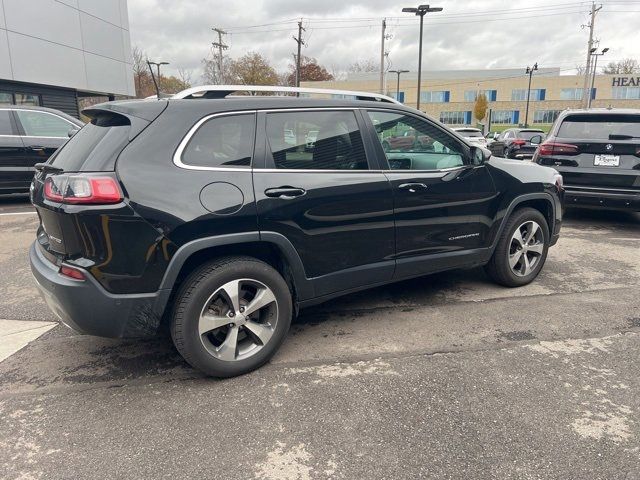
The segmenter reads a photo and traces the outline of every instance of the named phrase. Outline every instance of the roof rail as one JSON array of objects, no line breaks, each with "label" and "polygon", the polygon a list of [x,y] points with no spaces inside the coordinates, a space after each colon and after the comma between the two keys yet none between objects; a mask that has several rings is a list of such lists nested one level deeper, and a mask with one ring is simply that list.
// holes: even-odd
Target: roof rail
[{"label": "roof rail", "polygon": [[204,85],[190,88],[174,94],[171,99],[196,99],[200,98],[209,99],[217,99],[224,98],[235,92],[262,92],[285,93],[318,94],[348,96],[354,96],[358,100],[364,100],[385,102],[398,104],[402,103],[388,96],[376,93],[368,92],[314,88],[278,86],[250,85]]}]

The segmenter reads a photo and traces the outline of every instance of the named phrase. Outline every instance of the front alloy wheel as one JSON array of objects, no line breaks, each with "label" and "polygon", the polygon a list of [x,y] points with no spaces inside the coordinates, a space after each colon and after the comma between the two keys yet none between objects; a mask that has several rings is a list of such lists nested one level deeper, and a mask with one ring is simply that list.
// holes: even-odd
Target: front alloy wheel
[{"label": "front alloy wheel", "polygon": [[516,276],[525,277],[531,274],[540,260],[544,251],[544,238],[542,230],[537,222],[531,220],[520,225],[515,231],[512,236],[509,251],[508,259],[509,265],[512,271]]}]

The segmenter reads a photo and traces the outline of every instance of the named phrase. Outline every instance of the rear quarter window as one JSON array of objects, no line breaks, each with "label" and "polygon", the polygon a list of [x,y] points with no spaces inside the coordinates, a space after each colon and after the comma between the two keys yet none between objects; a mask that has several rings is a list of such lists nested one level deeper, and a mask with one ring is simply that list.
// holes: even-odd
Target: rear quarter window
[{"label": "rear quarter window", "polygon": [[228,167],[250,168],[253,151],[255,124],[255,114],[238,114],[236,115],[224,115],[208,119],[200,126],[190,138],[180,157],[181,162],[185,165],[211,168]]}]

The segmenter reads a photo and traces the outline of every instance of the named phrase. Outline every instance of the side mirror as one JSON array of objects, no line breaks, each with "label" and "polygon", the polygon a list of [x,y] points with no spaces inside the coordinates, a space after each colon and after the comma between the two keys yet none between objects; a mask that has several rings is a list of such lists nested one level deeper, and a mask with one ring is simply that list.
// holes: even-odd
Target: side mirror
[{"label": "side mirror", "polygon": [[491,151],[487,149],[481,147],[473,146],[471,149],[472,164],[478,166],[483,164],[490,159],[491,155]]},{"label": "side mirror", "polygon": [[78,128],[71,128],[68,132],[67,134],[69,138],[73,137],[79,130]]},{"label": "side mirror", "polygon": [[538,145],[542,143],[543,139],[541,135],[536,135],[532,137],[531,136],[530,143],[533,145]]}]

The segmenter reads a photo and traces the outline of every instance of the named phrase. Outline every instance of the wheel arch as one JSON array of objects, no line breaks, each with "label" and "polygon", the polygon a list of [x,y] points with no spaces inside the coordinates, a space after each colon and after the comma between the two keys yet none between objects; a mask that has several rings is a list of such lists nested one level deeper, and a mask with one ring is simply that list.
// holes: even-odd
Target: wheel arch
[{"label": "wheel arch", "polygon": [[512,200],[504,211],[499,227],[492,238],[491,249],[491,254],[495,249],[499,239],[506,225],[508,219],[513,213],[517,209],[529,207],[539,211],[546,219],[550,235],[554,235],[556,215],[556,206],[553,198],[549,193],[542,192],[521,195]]},{"label": "wheel arch", "polygon": [[250,232],[246,233],[233,234],[202,238],[191,241],[179,248],[172,258],[162,280],[160,287],[162,291],[167,292],[164,306],[168,305],[184,279],[199,265],[207,261],[221,256],[238,255],[250,256],[261,260],[275,268],[283,277],[289,286],[295,304],[299,302],[313,297],[313,288],[311,282],[306,277],[302,262],[293,245],[283,236],[274,232]]}]

